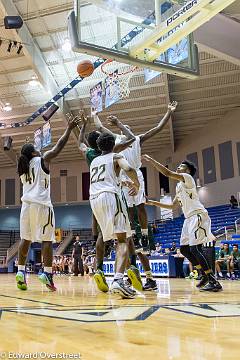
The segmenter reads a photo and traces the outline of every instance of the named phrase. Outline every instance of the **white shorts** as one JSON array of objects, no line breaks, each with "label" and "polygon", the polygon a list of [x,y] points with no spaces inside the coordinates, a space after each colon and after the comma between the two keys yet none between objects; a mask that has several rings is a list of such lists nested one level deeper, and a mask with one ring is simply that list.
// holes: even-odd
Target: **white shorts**
[{"label": "white shorts", "polygon": [[211,229],[211,220],[207,212],[205,213],[200,212],[199,214],[193,215],[186,219],[185,220],[183,225],[181,237],[180,241],[180,245],[189,245],[191,246],[201,244],[215,240],[215,236],[212,234]]},{"label": "white shorts", "polygon": [[33,203],[29,203],[23,202],[22,205],[20,217],[20,235],[21,239],[30,240],[28,241],[37,242],[48,241],[55,242],[55,218],[54,214],[53,207],[50,207],[39,204]]},{"label": "white shorts", "polygon": [[122,187],[122,190],[124,194],[128,207],[133,207],[134,205],[137,206],[141,204],[146,203],[145,186],[145,184],[143,176],[141,170],[138,170],[137,173],[140,186],[139,190],[136,196],[130,196],[128,192],[129,192],[129,189],[125,186]]},{"label": "white shorts", "polygon": [[91,207],[94,215],[101,230],[103,237],[103,241],[108,241],[114,239],[118,239],[116,234],[121,233],[127,233],[127,237],[131,237],[131,229],[126,206],[122,198],[116,194],[109,192],[103,192],[96,197],[90,200]]}]

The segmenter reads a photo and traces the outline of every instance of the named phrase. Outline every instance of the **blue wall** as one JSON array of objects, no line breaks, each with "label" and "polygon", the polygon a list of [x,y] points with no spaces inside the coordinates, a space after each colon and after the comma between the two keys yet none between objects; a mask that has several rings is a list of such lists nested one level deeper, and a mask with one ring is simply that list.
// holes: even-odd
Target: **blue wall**
[{"label": "blue wall", "polygon": [[[75,228],[91,228],[92,218],[92,213],[89,204],[83,205],[56,206],[54,207],[55,213],[56,223],[56,227],[62,228],[66,230],[70,228],[74,229]],[[0,209],[0,230],[19,230],[19,226],[20,208],[16,208],[12,209]],[[149,220],[150,221],[155,219],[155,207],[151,206],[146,206],[147,209]]]}]

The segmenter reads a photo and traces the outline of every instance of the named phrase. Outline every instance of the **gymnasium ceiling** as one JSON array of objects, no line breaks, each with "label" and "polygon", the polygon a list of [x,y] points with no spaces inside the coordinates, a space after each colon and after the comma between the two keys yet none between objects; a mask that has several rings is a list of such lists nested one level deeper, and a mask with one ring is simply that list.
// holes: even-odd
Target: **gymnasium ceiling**
[{"label": "gymnasium ceiling", "polygon": [[[240,91],[240,38],[233,39],[236,30],[240,31],[240,2],[236,1],[233,5],[226,9],[222,15],[217,20],[229,29],[229,41],[224,38],[217,48],[208,43],[204,43],[201,38],[210,39],[205,33],[211,29],[199,31],[196,35],[200,50],[201,75],[199,79],[192,81],[171,76],[161,75],[145,85],[142,72],[131,79],[131,94],[129,98],[104,111],[100,116],[104,120],[109,113],[117,114],[121,120],[131,125],[137,133],[141,133],[154,126],[166,111],[169,98],[179,102],[179,106],[172,120],[172,126],[166,128],[161,133],[146,144],[145,151],[153,152],[166,147],[177,148],[179,142],[184,140],[193,131],[204,126],[209,122],[220,118],[239,105]],[[67,15],[73,7],[73,0],[0,0],[0,38],[15,39],[19,41],[26,41],[30,46],[24,46],[24,51],[20,55],[16,55],[16,48],[7,53],[8,42],[3,42],[0,48],[0,122],[9,123],[23,121],[48,100],[60,89],[76,77],[76,67],[79,61],[88,57],[77,53],[63,51],[61,47],[67,36]],[[100,71],[96,71],[91,78],[86,79],[66,96],[64,112],[58,111],[51,120],[53,141],[55,142],[63,132],[66,126],[66,118],[63,114],[70,110],[75,115],[81,107],[88,115],[90,111],[89,100],[89,89],[101,79]],[[14,166],[16,157],[27,136],[32,138],[34,130],[43,125],[43,121],[40,116],[32,125],[22,128],[1,130],[0,137],[11,135],[13,139],[13,150],[5,153],[0,145],[0,167]],[[14,14],[8,10],[12,9],[21,15],[29,31],[24,33],[25,39],[21,38],[22,34],[17,34],[15,30],[4,30],[3,19],[6,14]],[[89,10],[84,23],[90,38],[95,38],[103,30],[102,21],[109,21],[108,15],[104,17],[103,9],[101,21],[96,20],[94,27],[88,21],[93,13],[93,7],[85,1]],[[79,159],[76,135],[72,135],[69,143],[56,161],[63,162]],[[147,11],[152,8],[154,2],[149,0],[143,2],[145,6],[141,11]],[[38,86],[32,87],[29,83],[33,75],[39,80]],[[12,111],[6,112],[2,108],[6,102],[11,103]],[[135,0],[127,3],[133,6],[126,10],[134,12]],[[219,35],[215,33],[213,37],[213,44],[217,43],[214,38]],[[121,1],[123,7],[126,0]]]}]

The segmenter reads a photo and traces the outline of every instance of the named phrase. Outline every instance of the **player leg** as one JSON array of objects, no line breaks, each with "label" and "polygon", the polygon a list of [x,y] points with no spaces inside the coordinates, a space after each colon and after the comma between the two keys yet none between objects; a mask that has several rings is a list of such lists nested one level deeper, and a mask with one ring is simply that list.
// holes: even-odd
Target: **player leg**
[{"label": "player leg", "polygon": [[[200,264],[198,260],[194,254],[191,251],[189,243],[189,219],[185,219],[182,230],[180,242],[180,250],[181,254],[185,256],[190,262],[189,267],[190,271],[190,275],[193,270],[193,266],[197,269],[204,275],[204,273]],[[202,276],[200,282],[195,286],[200,287],[205,286],[207,282],[205,277]]]},{"label": "player leg", "polygon": [[[148,257],[142,252],[143,246],[142,248],[140,244],[139,246],[139,242],[137,239],[134,223],[134,207],[130,207],[129,209],[129,213],[132,232],[133,241],[133,245],[138,248],[136,248],[136,252],[143,267],[146,277],[146,283],[143,287],[142,289],[146,291],[152,290],[156,290],[157,288],[157,284],[155,280],[153,279],[153,275],[151,270],[150,263]],[[135,263],[136,261],[136,257],[130,257],[131,261],[131,265],[135,266],[133,263],[135,259]],[[138,291],[139,289],[138,288],[134,286],[134,283],[133,285]],[[145,223],[141,222],[143,223],[141,224],[147,224]],[[131,276],[129,276],[130,278],[131,280]]]},{"label": "player leg", "polygon": [[128,239],[129,256],[130,264],[128,262],[127,266],[128,270],[127,271],[128,279],[131,281],[129,281],[134,288],[139,291],[143,291],[143,287],[140,273],[137,266],[136,259],[136,255],[134,243],[132,237]]},{"label": "player leg", "polygon": [[116,236],[117,240],[116,261],[114,280],[111,285],[111,293],[118,293],[123,298],[132,298],[135,296],[136,292],[129,287],[124,281],[124,273],[126,269],[129,257],[129,247],[127,239],[131,237],[131,230],[130,223],[128,217],[127,207],[122,198],[115,195],[115,204],[114,227],[114,239]]},{"label": "player leg", "polygon": [[33,204],[31,208],[32,212],[31,219],[31,226],[35,235],[35,240],[42,242],[42,254],[44,266],[44,269],[41,275],[39,275],[39,279],[48,289],[52,291],[57,291],[53,281],[52,265],[53,259],[53,249],[52,244],[55,239],[55,219],[54,212],[52,207],[42,206],[44,205]]},{"label": "player leg", "polygon": [[30,220],[30,205],[26,203],[23,203],[22,205],[20,217],[20,236],[21,240],[18,251],[18,270],[16,275],[17,287],[21,290],[27,290],[26,275],[25,269],[26,261],[29,249],[31,244],[31,240],[29,240],[33,237],[31,235]]},{"label": "player leg", "polygon": [[216,238],[211,234],[211,222],[209,216],[206,214],[199,214],[192,216],[189,220],[189,234],[190,250],[192,254],[196,257],[201,267],[204,272],[204,278],[201,280],[208,283],[199,290],[204,291],[211,291],[216,292],[222,290],[222,287],[215,277],[211,266],[208,260],[203,251],[203,243],[207,241],[212,241]]}]

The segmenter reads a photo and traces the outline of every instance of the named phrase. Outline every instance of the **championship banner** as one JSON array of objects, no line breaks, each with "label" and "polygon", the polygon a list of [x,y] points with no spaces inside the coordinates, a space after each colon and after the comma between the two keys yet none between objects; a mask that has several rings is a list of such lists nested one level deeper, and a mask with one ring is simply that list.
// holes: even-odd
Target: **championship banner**
[{"label": "championship banner", "polygon": [[34,131],[34,146],[37,151],[40,151],[42,148],[42,129],[40,128]]},{"label": "championship banner", "polygon": [[42,130],[42,148],[44,148],[51,144],[51,129],[50,122],[48,122],[44,124]]},{"label": "championship banner", "polygon": [[[105,108],[106,108],[112,105],[120,100],[120,90],[119,85],[117,79],[113,77],[111,80],[108,76],[105,81]],[[118,70],[117,70],[113,72],[117,74]]]},{"label": "championship banner", "polygon": [[97,84],[97,85],[90,89],[90,96],[91,108],[93,112],[97,112],[98,113],[102,111],[103,109],[103,100],[102,96],[103,96],[102,82],[101,82]]},{"label": "championship banner", "polygon": [[61,228],[56,228],[55,231],[55,241],[57,242],[61,242],[62,238]]}]

